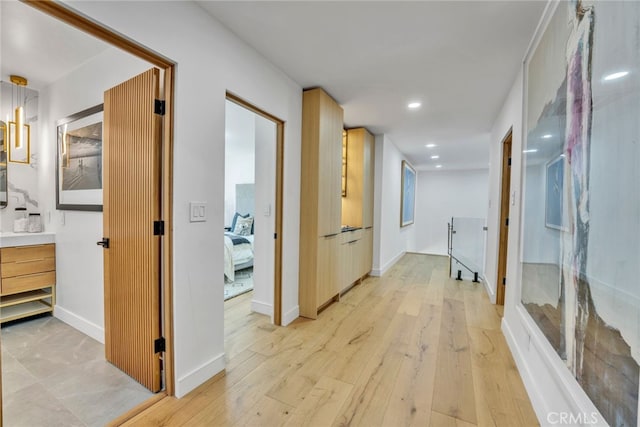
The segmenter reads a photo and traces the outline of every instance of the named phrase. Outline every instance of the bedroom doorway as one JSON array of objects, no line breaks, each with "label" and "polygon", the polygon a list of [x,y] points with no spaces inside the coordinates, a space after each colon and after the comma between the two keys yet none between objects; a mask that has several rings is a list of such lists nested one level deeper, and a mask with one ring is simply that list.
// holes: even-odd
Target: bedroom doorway
[{"label": "bedroom doorway", "polygon": [[227,93],[225,113],[225,175],[224,216],[225,220],[224,255],[224,280],[225,310],[231,306],[239,317],[256,313],[270,316],[274,324],[280,325],[281,319],[281,209],[283,122],[244,101],[233,94]]}]

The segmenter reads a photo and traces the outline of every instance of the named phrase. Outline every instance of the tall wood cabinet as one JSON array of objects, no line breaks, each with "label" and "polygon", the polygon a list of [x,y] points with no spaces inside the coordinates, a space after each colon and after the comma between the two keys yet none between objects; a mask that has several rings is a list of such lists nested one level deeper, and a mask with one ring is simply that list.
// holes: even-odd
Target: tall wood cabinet
[{"label": "tall wood cabinet", "polygon": [[[342,200],[342,224],[361,229],[358,233],[350,232],[349,237],[344,237],[342,249],[343,254],[342,259],[351,259],[350,263],[344,262],[341,266],[344,270],[340,276],[341,280],[340,286],[341,290],[347,289],[357,280],[368,274],[372,270],[373,247],[373,211],[374,189],[374,160],[375,144],[373,135],[364,128],[347,130],[347,190],[346,195]],[[348,242],[348,246],[343,245]]]},{"label": "tall wood cabinet", "polygon": [[306,90],[303,94],[301,180],[300,256],[299,291],[300,316],[316,319],[319,308],[338,296],[339,260],[342,203],[341,199],[343,109],[321,88]]}]

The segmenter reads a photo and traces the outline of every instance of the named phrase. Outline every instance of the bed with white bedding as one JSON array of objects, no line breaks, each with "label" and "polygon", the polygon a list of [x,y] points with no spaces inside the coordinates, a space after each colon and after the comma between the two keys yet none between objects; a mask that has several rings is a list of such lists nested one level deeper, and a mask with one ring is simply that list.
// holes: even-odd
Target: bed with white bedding
[{"label": "bed with white bedding", "polygon": [[224,241],[224,272],[225,276],[228,281],[235,281],[235,271],[253,266],[254,252],[254,235],[237,235],[230,232],[225,232]]}]

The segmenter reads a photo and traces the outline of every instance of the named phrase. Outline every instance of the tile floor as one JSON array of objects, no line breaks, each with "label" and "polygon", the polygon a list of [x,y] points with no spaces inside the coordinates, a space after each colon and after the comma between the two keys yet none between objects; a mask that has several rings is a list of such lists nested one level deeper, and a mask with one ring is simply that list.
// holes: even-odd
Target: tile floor
[{"label": "tile floor", "polygon": [[105,360],[104,355],[104,345],[51,316],[46,316],[4,326],[0,331],[2,347],[2,381],[4,425],[10,427],[102,426],[152,396],[151,392]]}]

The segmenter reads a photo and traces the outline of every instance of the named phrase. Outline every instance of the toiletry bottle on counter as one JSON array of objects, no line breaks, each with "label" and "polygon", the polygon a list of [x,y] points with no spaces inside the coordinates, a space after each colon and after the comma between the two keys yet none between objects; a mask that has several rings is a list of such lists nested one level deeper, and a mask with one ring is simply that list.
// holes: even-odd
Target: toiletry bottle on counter
[{"label": "toiletry bottle on counter", "polygon": [[42,231],[42,226],[41,215],[38,213],[29,213],[28,222],[28,232],[33,233],[38,233]]},{"label": "toiletry bottle on counter", "polygon": [[28,228],[28,219],[27,212],[25,207],[16,207],[15,210],[15,214],[13,227],[13,231],[17,233],[27,232]]}]

